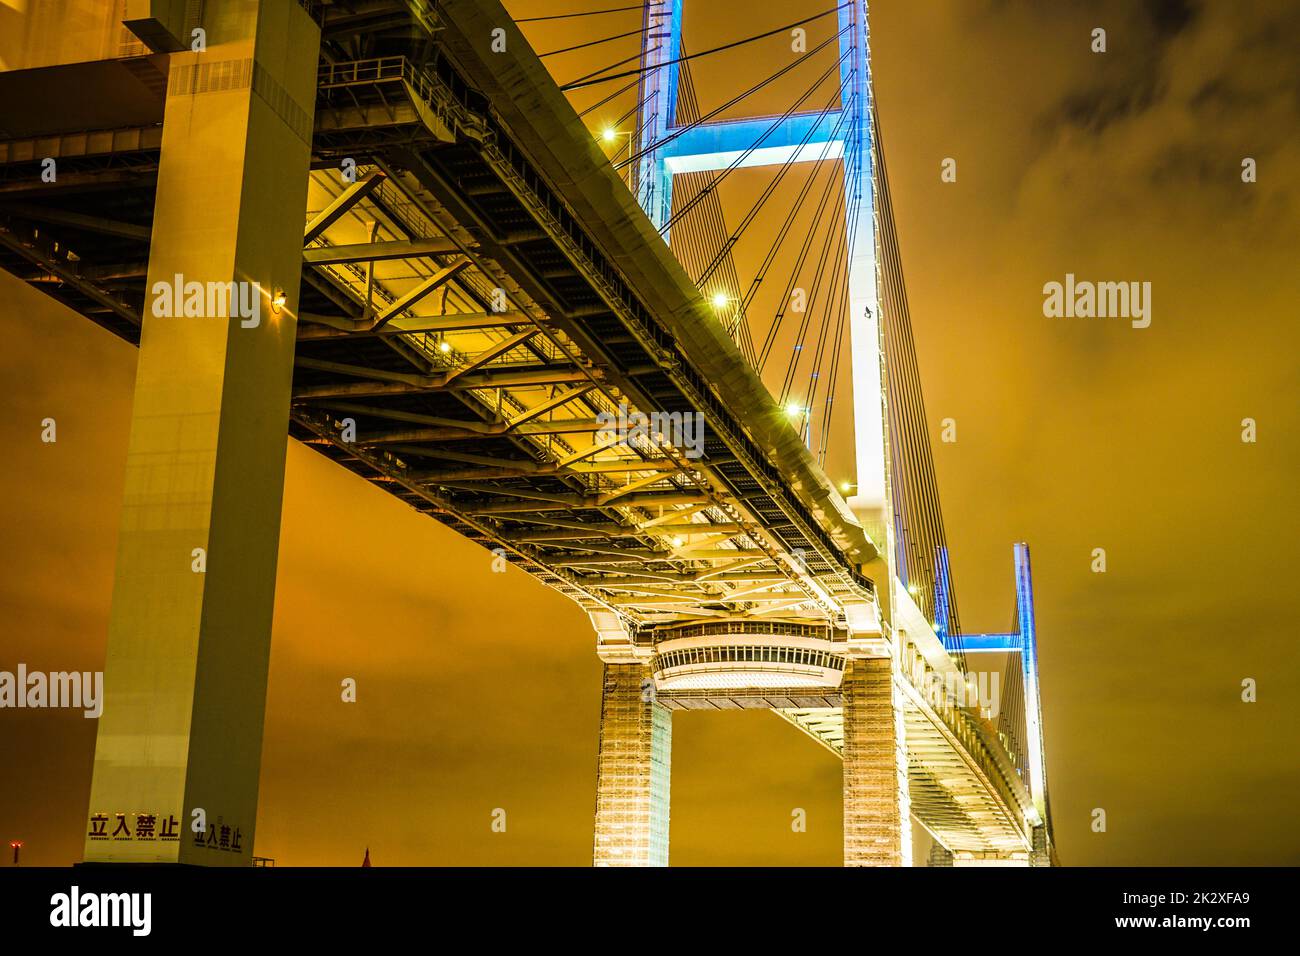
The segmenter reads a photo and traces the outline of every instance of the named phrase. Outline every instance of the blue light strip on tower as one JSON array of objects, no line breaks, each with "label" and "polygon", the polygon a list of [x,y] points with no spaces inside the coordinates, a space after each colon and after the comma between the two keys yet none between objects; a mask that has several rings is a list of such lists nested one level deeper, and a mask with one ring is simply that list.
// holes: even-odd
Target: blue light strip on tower
[{"label": "blue light strip on tower", "polygon": [[1022,542],[1014,545],[1014,556],[1017,603],[1017,622],[1021,647],[1021,660],[1024,688],[1024,705],[1026,726],[1030,792],[1035,806],[1044,825],[1047,819],[1045,757],[1038,672],[1035,614],[1030,556],[1028,545]]},{"label": "blue light strip on tower", "polygon": [[960,638],[963,651],[968,654],[975,653],[1006,653],[1019,654],[1022,649],[1021,635],[1017,632],[1000,634],[969,634],[963,633]]},{"label": "blue light strip on tower", "polygon": [[946,546],[941,545],[936,550],[936,572],[934,584],[934,598],[935,604],[934,623],[937,634],[947,650],[954,650],[956,646],[955,635],[950,635],[948,630],[950,603],[950,595],[949,558]]},{"label": "blue light strip on tower", "polygon": [[737,168],[783,164],[793,158],[797,161],[834,160],[843,156],[843,139],[831,137],[841,114],[837,111],[823,115],[819,113],[796,113],[784,119],[769,133],[776,117],[733,120],[707,123],[693,128],[663,146],[660,152],[670,172],[677,173],[719,170],[726,168],[765,134],[762,145],[743,160]]},{"label": "blue light strip on tower", "polygon": [[[640,104],[638,150],[664,139],[673,124],[676,110],[679,67],[674,61],[681,56],[682,14],[683,0],[664,0],[656,7],[647,7],[644,20],[646,29],[641,64],[646,71],[639,92]],[[672,172],[665,162],[664,150],[660,148],[647,153],[638,161],[637,198],[650,220],[660,231],[671,216],[672,200]]]}]

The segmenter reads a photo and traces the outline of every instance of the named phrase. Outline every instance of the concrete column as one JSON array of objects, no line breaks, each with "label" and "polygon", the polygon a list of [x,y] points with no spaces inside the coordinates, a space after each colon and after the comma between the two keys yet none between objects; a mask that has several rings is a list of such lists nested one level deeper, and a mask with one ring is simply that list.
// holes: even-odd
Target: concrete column
[{"label": "concrete column", "polygon": [[671,711],[655,701],[651,670],[642,663],[605,664],[598,767],[594,862],[596,866],[668,866],[669,838],[671,741]]},{"label": "concrete column", "polygon": [[[172,54],[143,322],[105,676],[105,705],[98,729],[85,848],[86,861],[175,862],[208,865],[249,865],[253,850],[290,392],[320,30],[298,4],[289,0],[231,0],[205,8],[206,51]],[[232,315],[219,293],[245,307]]]},{"label": "concrete column", "polygon": [[1048,844],[1047,835],[1047,828],[1043,826],[1033,827],[1032,836],[1032,847],[1029,858],[1029,866],[1044,867],[1051,866],[1051,850]]},{"label": "concrete column", "polygon": [[894,689],[892,658],[852,658],[847,664],[842,684],[844,729],[843,760],[843,821],[845,866],[911,866],[911,830],[902,708]]}]

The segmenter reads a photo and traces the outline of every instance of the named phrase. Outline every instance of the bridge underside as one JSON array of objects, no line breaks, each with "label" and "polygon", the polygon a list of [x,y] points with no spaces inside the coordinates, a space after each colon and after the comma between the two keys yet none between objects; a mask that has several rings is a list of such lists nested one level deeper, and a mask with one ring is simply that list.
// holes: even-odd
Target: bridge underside
[{"label": "bridge underside", "polygon": [[[871,602],[871,583],[857,570],[875,551],[784,421],[779,410],[718,329],[665,249],[648,276],[638,266],[653,238],[629,195],[598,197],[612,228],[592,236],[593,200],[571,183],[549,179],[513,141],[529,114],[549,115],[555,104],[521,102],[508,134],[445,55],[430,75],[412,68],[410,40],[331,31],[327,21],[324,45],[380,47],[393,55],[322,67],[309,206],[331,215],[306,233],[290,433],[411,504],[523,566],[590,610],[615,611],[630,635],[657,622],[743,613],[840,621],[842,604]],[[8,144],[0,195],[2,264],[124,338],[138,343],[158,160],[156,128],[144,125],[100,134],[32,135]],[[546,157],[570,170],[603,162],[595,145],[526,124],[523,132],[570,154]],[[37,155],[59,162],[59,182],[47,185],[30,174]],[[144,58],[120,72],[158,83],[155,58]],[[355,185],[339,173],[346,160],[360,169]],[[640,409],[666,414],[638,429]]]},{"label": "bridge underside", "polygon": [[[913,704],[905,709],[909,793],[912,817],[950,852],[967,851],[1028,859],[1027,838],[1019,822],[1005,812],[1005,804],[991,791],[981,772],[953,741],[947,728],[924,708]],[[843,710],[839,706],[776,709],[777,713],[841,757],[844,740]]]}]

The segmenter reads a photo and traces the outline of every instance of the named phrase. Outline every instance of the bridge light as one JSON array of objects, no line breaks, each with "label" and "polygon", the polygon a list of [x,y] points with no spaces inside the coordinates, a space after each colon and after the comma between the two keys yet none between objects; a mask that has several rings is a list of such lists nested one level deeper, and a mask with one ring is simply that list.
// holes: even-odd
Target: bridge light
[{"label": "bridge light", "polygon": [[717,292],[712,297],[712,303],[715,308],[719,310],[724,309],[730,301],[729,297],[724,292]]},{"label": "bridge light", "polygon": [[610,127],[603,130],[602,137],[606,143],[612,143],[616,140],[617,132],[614,128]]},{"label": "bridge light", "polygon": [[278,314],[283,308],[287,301],[286,293],[281,289],[276,289],[271,303],[274,311]]},{"label": "bridge light", "polygon": [[805,408],[795,403],[786,404],[785,410],[787,414],[792,417],[797,417],[801,415],[805,412]]},{"label": "bridge light", "polygon": [[675,536],[671,541],[671,543],[674,548],[678,548],[682,547],[684,543],[684,539],[680,536]]},{"label": "bridge light", "polygon": [[439,348],[442,353],[446,353],[450,352],[451,348],[450,343],[444,340],[440,342]]},{"label": "bridge light", "polygon": [[918,587],[914,584],[909,584],[907,589],[909,593],[914,596],[919,593]]},{"label": "bridge light", "polygon": [[846,480],[841,482],[840,489],[842,493],[847,493],[852,490],[855,486],[854,484]]}]

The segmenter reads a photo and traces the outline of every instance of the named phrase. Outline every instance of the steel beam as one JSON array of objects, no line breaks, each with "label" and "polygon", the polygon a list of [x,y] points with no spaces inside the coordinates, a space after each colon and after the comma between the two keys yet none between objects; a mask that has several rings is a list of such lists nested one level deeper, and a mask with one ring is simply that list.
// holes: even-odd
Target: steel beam
[{"label": "steel beam", "polygon": [[[520,387],[589,382],[589,374],[569,367],[559,368],[544,367],[515,370],[493,370],[460,378],[447,385],[445,376],[406,376],[416,381],[366,381],[313,385],[296,387],[293,392],[294,399],[305,401],[321,398],[393,396],[485,388]],[[374,370],[354,367],[357,375],[380,377]],[[310,361],[299,357],[298,364],[308,367],[319,367]]]},{"label": "steel beam", "polygon": [[151,226],[123,222],[30,203],[2,203],[0,207],[0,214],[9,214],[25,219],[68,226],[87,231],[145,242],[150,240]]},{"label": "steel beam", "polygon": [[576,494],[568,496],[561,502],[547,503],[542,505],[500,500],[465,505],[461,510],[469,514],[483,515],[555,510],[566,511],[590,509],[595,510],[604,507],[653,507],[669,505],[704,503],[708,500],[697,494],[670,494],[648,493],[643,495],[632,495],[615,505],[602,505],[598,497],[587,497]]},{"label": "steel beam", "polygon": [[311,243],[360,201],[368,196],[387,178],[381,170],[371,170],[360,179],[352,183],[339,194],[330,204],[308,223],[303,234],[303,246]]},{"label": "steel beam", "polygon": [[423,316],[395,317],[379,327],[364,319],[306,314],[300,316],[300,322],[316,323],[316,326],[299,327],[298,341],[376,336],[393,336],[414,333],[429,333],[433,334],[501,328],[532,322],[531,318],[523,312],[506,312],[460,313],[441,316]]},{"label": "steel beam", "polygon": [[468,258],[461,257],[441,268],[405,293],[376,316],[372,329],[376,330],[380,329],[391,320],[411,308],[428,295],[444,285],[470,265]]},{"label": "steel beam", "polygon": [[305,266],[324,266],[350,263],[425,258],[432,255],[444,255],[457,253],[460,249],[452,240],[445,238],[429,238],[365,243],[318,246],[304,249],[303,256]]},{"label": "steel beam", "polygon": [[463,375],[473,371],[508,353],[513,349],[525,343],[538,334],[539,330],[535,328],[531,328],[507,337],[495,343],[488,348],[470,357],[463,363],[448,373],[445,384],[449,384]]}]

